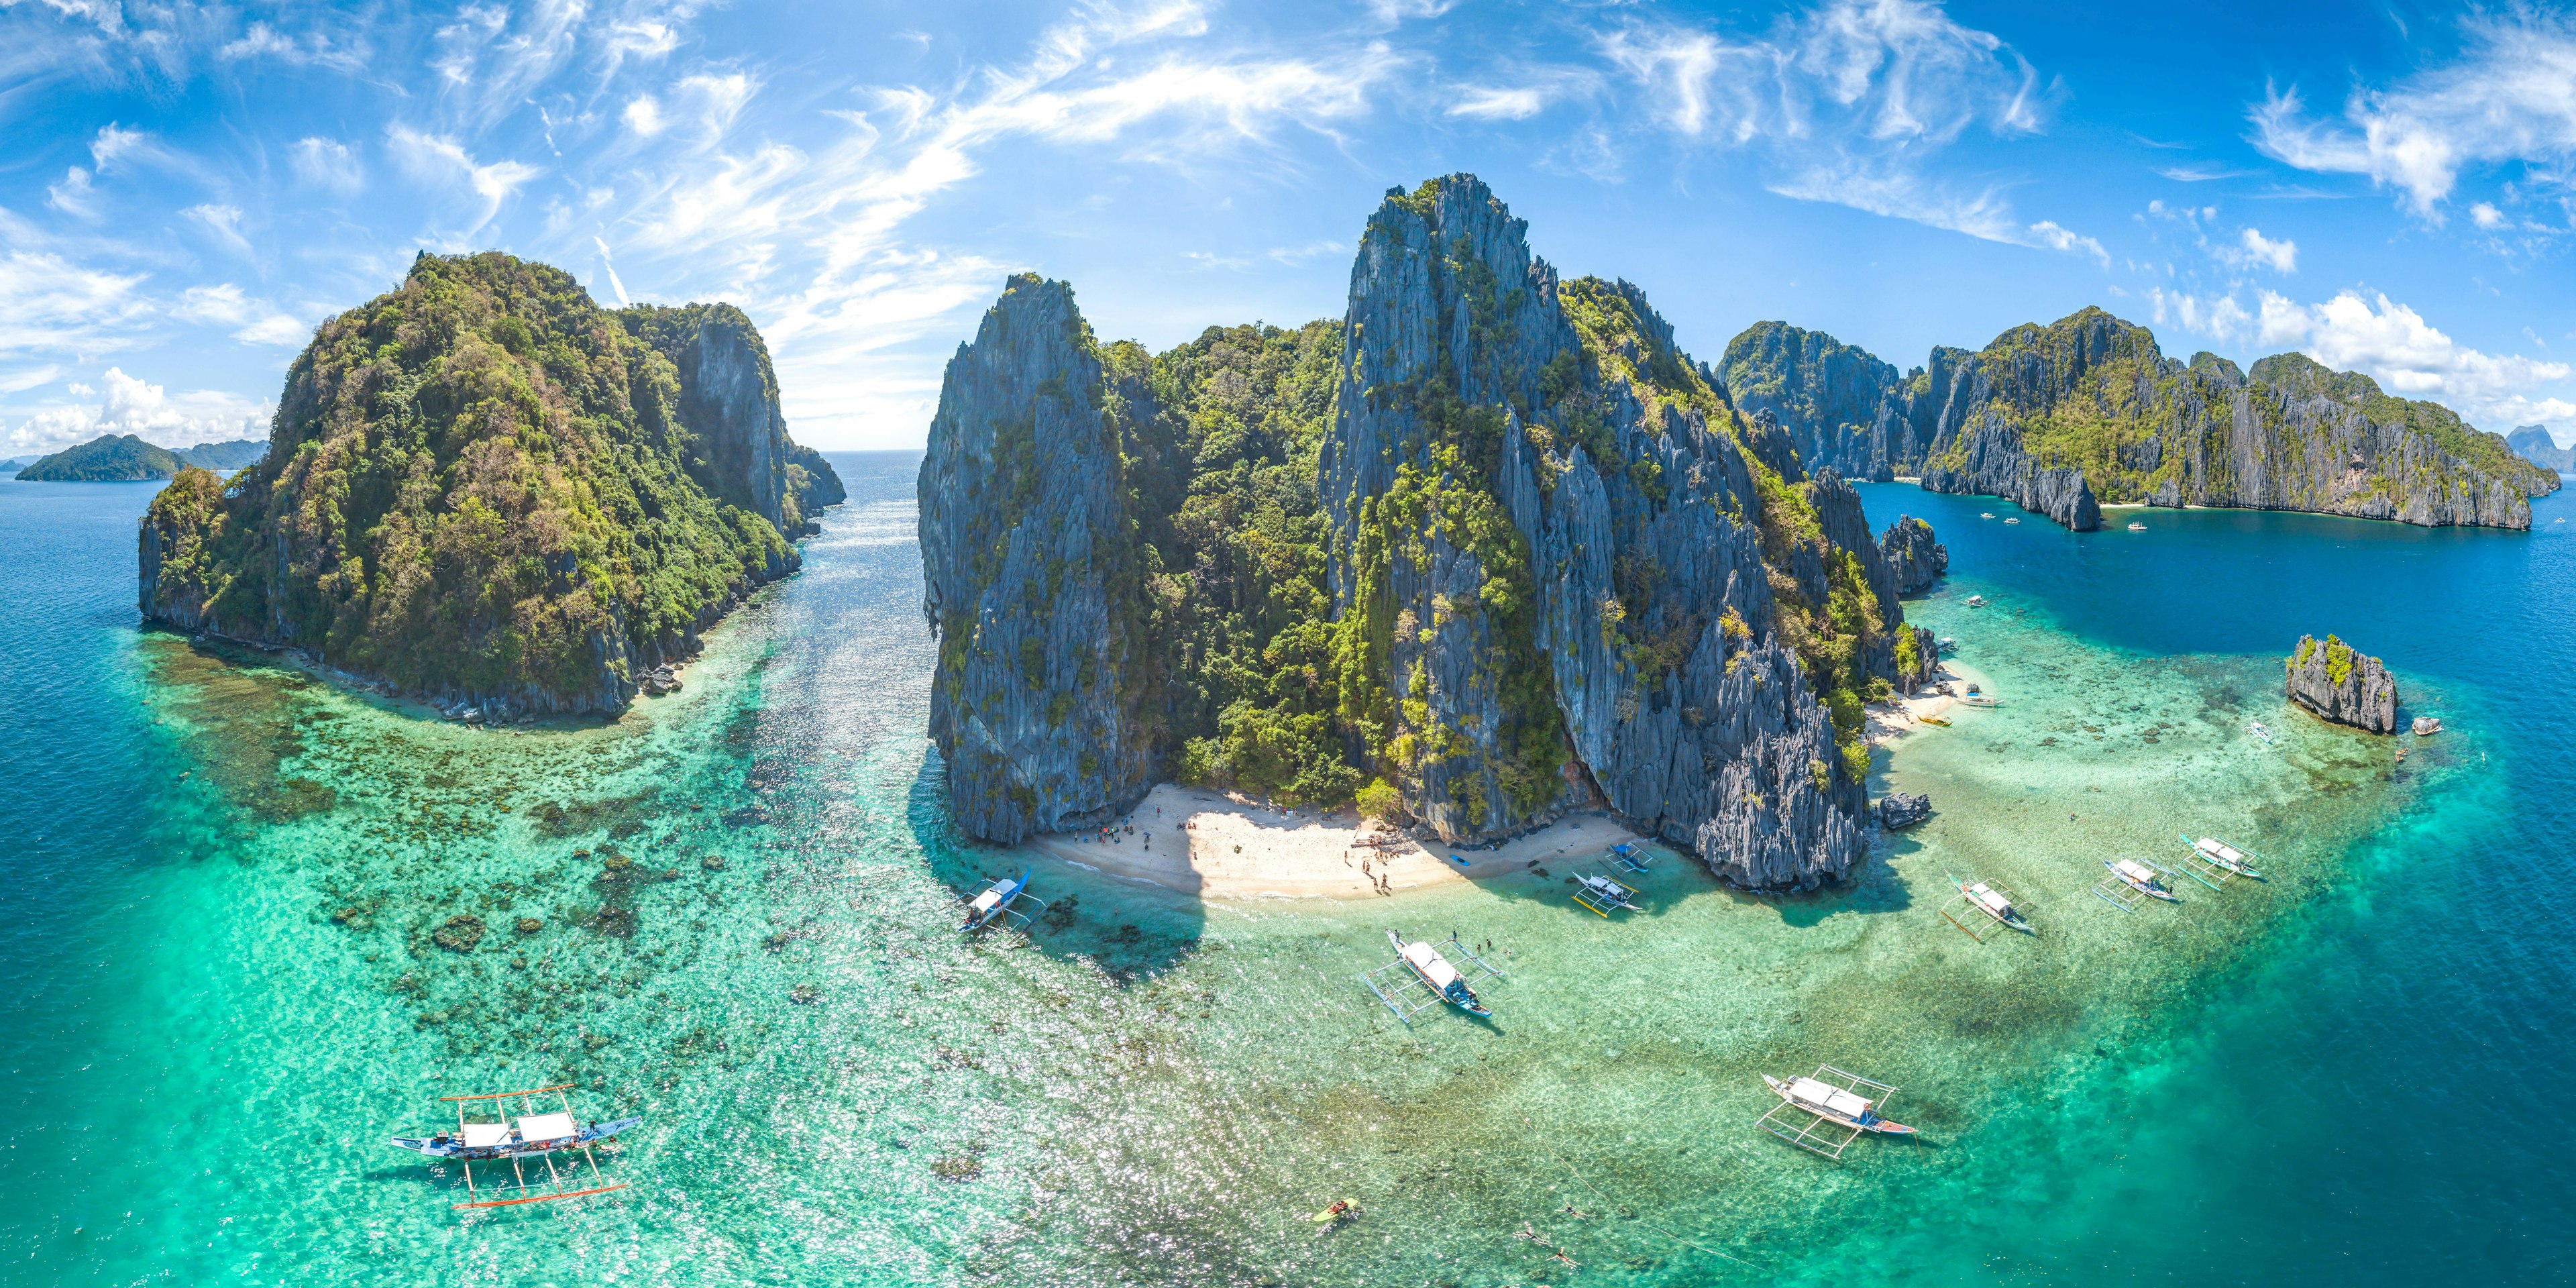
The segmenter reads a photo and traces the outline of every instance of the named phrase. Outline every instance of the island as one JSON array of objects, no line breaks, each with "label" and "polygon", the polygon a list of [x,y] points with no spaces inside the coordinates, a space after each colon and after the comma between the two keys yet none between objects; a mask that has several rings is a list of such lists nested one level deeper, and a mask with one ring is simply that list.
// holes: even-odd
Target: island
[{"label": "island", "polygon": [[236,440],[168,450],[131,435],[107,435],[25,464],[13,462],[19,482],[76,481],[146,481],[172,478],[188,467],[228,472],[251,466],[264,456],[269,444],[255,440]]},{"label": "island", "polygon": [[1108,822],[1165,778],[1291,805],[1353,805],[1445,846],[1474,850],[1590,810],[1694,853],[1720,878],[1749,888],[1804,889],[1843,879],[1867,852],[1865,702],[1921,684],[1934,664],[1933,639],[1904,621],[1896,581],[1851,484],[1830,468],[1810,471],[1774,415],[1741,409],[1632,284],[1559,275],[1526,246],[1525,227],[1481,181],[1463,173],[1389,192],[1360,237],[1344,316],[1295,327],[1219,326],[1166,353],[1096,339],[1065,282],[1015,276],[947,367],[918,486],[926,614],[939,645],[930,719],[954,823],[971,836],[1007,843]]},{"label": "island", "polygon": [[829,464],[789,438],[767,349],[748,318],[728,304],[601,310],[570,274],[496,252],[446,257],[421,253],[398,289],[325,322],[289,370],[265,459],[229,482],[187,467],[152,502],[139,532],[139,609],[147,624],[301,654],[391,688],[496,718],[621,711],[656,670],[694,654],[702,632],[756,588],[799,567],[795,539],[843,492]]},{"label": "island", "polygon": [[1809,463],[1872,479],[1916,476],[1929,491],[1994,494],[2079,531],[2101,527],[2100,505],[2111,503],[2291,510],[2438,525],[2530,528],[2529,499],[2557,489],[2557,475],[2522,458],[2497,435],[2476,430],[2440,404],[2393,397],[2363,374],[2331,371],[2297,352],[2265,357],[2248,369],[2206,352],[2185,363],[2164,356],[2149,330],[2090,306],[2050,325],[2014,327],[1978,351],[1936,347],[1925,366],[1906,372],[1829,336],[1778,322],[1761,322],[1730,341],[1719,372],[1742,407],[1775,413]]},{"label": "island", "polygon": [[2506,436],[2507,445],[2520,457],[2544,469],[2559,473],[2576,472],[2576,448],[2559,446],[2545,426],[2535,424],[2518,427]]},{"label": "island", "polygon": [[2313,636],[2303,636],[2296,650],[2285,661],[2285,694],[2298,706],[2326,720],[2381,734],[2396,732],[2398,697],[2394,681],[2378,657],[2363,655],[2331,632],[2321,645]]}]

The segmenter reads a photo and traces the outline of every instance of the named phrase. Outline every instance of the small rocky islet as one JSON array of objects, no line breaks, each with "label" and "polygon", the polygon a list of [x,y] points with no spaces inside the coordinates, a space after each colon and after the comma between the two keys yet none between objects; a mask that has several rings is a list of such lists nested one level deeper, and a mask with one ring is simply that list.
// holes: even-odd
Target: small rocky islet
[{"label": "small rocky islet", "polygon": [[[2285,695],[2302,708],[2326,720],[2386,735],[2397,731],[2399,698],[2394,680],[2379,658],[2362,654],[2331,632],[2322,642],[2304,634],[2295,650],[2285,661]],[[2439,727],[2438,721],[2418,720],[2412,727],[2428,734]]]}]

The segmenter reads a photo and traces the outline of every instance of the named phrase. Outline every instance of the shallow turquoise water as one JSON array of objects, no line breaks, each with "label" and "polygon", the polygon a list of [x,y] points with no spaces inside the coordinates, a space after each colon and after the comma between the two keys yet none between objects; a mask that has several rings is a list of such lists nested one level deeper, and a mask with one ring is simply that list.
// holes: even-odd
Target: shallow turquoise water
[{"label": "shallow turquoise water", "polygon": [[[853,496],[809,546],[809,570],[724,627],[685,691],[612,726],[474,733],[345,695],[254,658],[211,657],[132,629],[132,530],[149,485],[0,485],[0,829],[17,840],[0,871],[17,930],[0,952],[5,1282],[749,1282],[786,1284],[2544,1282],[2569,1276],[2569,1171],[2545,1122],[2567,1085],[2571,919],[2544,895],[2565,868],[2549,815],[2573,797],[2557,691],[2576,666],[2576,504],[2546,499],[2534,535],[2428,531],[2299,516],[2147,511],[2148,533],[2068,534],[1991,500],[1864,486],[1872,515],[1932,517],[1959,573],[1909,612],[1949,636],[2008,703],[1903,741],[1883,763],[1893,785],[1932,793],[1940,816],[1887,846],[1851,890],[1773,902],[1723,892],[1674,861],[1646,883],[1648,913],[1613,926],[1567,905],[1556,873],[1367,903],[1202,904],[1048,865],[1038,881],[1058,911],[1026,949],[958,944],[937,905],[1008,857],[957,842],[941,824],[921,732],[931,651],[920,617],[909,454],[839,457]],[[619,1196],[458,1219],[461,1186],[379,1143],[437,1120],[437,1095],[573,1080],[585,1116],[645,1112],[649,1124],[608,1167]],[[2453,724],[2398,768],[2389,746],[2282,710],[2276,657],[2302,632],[2335,629],[2390,661],[2410,706]],[[1751,1130],[1767,1099],[1755,1076],[1824,1062],[1890,1080],[1920,1143],[1862,1142],[1835,1166]],[[1358,987],[1392,925],[1496,941],[1507,969],[1490,1026],[1432,1014],[1407,1031]],[[2178,827],[2237,836],[2272,858],[2274,880],[2122,915],[2088,893],[2106,853],[2172,860]],[[1975,944],[1938,916],[1946,873],[1975,873],[2038,897],[2041,937]],[[1301,1214],[1347,1195],[1366,1215],[1321,1237]],[[430,938],[460,914],[487,927],[465,954]]]}]

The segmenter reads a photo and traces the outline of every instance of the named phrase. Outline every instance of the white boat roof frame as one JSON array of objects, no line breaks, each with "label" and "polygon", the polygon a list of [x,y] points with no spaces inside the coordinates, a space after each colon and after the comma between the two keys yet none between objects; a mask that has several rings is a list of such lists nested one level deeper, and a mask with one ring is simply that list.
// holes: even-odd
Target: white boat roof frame
[{"label": "white boat roof frame", "polygon": [[[1757,1126],[1794,1145],[1839,1162],[1848,1146],[1862,1134],[1863,1130],[1782,1096],[1778,1105],[1757,1119]],[[1818,1083],[1869,1102],[1873,1112],[1883,1112],[1886,1102],[1898,1093],[1898,1088],[1828,1065],[1820,1065],[1812,1076],[1788,1081]]]},{"label": "white boat roof frame", "polygon": [[2012,913],[2035,933],[2039,928],[2030,916],[2036,905],[2034,901],[1997,881],[1972,876],[1965,879],[1951,878],[1955,890],[1940,908],[1941,916],[1982,945],[1997,931],[2008,928],[2001,918],[1985,909],[1969,892],[1969,888],[1984,888],[2006,900]]}]

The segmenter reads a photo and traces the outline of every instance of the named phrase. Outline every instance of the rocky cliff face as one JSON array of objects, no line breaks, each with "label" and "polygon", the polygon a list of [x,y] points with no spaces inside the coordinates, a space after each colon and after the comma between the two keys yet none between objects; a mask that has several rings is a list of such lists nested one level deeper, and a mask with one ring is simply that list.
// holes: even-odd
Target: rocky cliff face
[{"label": "rocky cliff face", "polygon": [[[553,269],[496,254],[418,258],[400,289],[325,323],[290,370],[265,459],[226,484],[199,470],[184,471],[155,498],[138,534],[139,608],[147,623],[295,650],[410,692],[501,716],[622,710],[644,673],[697,651],[699,634],[760,583],[791,573],[799,558],[781,523],[804,527],[798,498],[779,479],[784,434],[763,348],[747,320],[723,305],[652,311],[634,327],[599,309],[573,279]],[[680,351],[694,376],[641,337],[654,319],[683,314],[720,322]]]},{"label": "rocky cliff face", "polygon": [[2322,718],[2377,733],[2392,733],[2396,730],[2398,698],[2394,681],[2378,658],[2362,655],[2331,633],[2322,644],[2310,636],[2303,636],[2295,653],[2285,660],[2287,697]]},{"label": "rocky cliff face", "polygon": [[1728,376],[1779,407],[1802,447],[1858,476],[1919,475],[1931,491],[1996,494],[2079,530],[2098,526],[2102,501],[2312,511],[2435,525],[2529,526],[2527,498],[2554,489],[2556,480],[2439,405],[2389,397],[2363,375],[2330,372],[2296,353],[2266,358],[2249,373],[2206,353],[2185,364],[2163,356],[2150,333],[2090,307],[2052,325],[2015,327],[1978,352],[1937,348],[1926,367],[1892,381],[1889,367],[1829,338],[1768,322],[1749,330],[1729,348]]},{"label": "rocky cliff face", "polygon": [[1151,398],[1143,388],[1110,389],[1089,332],[1065,283],[1016,276],[948,365],[917,488],[927,616],[941,643],[928,731],[943,756],[954,819],[970,835],[1009,843],[1095,819],[1142,796],[1154,773],[1153,732],[1140,701],[1149,672],[1141,630],[1142,575],[1123,497],[1119,433],[1108,402]]},{"label": "rocky cliff face", "polygon": [[1901,515],[1879,538],[1881,554],[1891,571],[1897,595],[1919,594],[1929,589],[1946,573],[1948,557],[1946,547],[1937,543],[1931,525],[1925,520]]},{"label": "rocky cliff face", "polygon": [[626,330],[648,344],[673,364],[679,383],[678,414],[700,439],[699,465],[724,499],[758,514],[792,538],[820,530],[812,516],[845,498],[838,476],[817,452],[794,443],[788,433],[766,344],[748,318],[730,304],[693,304],[681,307],[635,306],[614,315]]},{"label": "rocky cliff face", "polygon": [[1576,805],[1606,807],[1745,885],[1806,888],[1842,877],[1865,851],[1860,701],[1923,670],[1930,644],[1902,623],[1896,581],[1849,485],[1830,469],[1810,477],[1775,416],[1743,417],[1632,286],[1589,279],[1565,282],[1527,250],[1523,225],[1472,177],[1456,176],[1389,196],[1360,240],[1346,316],[1328,334],[1215,330],[1166,356],[1091,342],[1061,287],[1020,279],[951,366],[922,482],[924,559],[943,651],[933,715],[961,825],[1006,840],[1131,797],[1157,767],[1335,802],[1373,776],[1423,830],[1456,844],[1509,835]]}]

